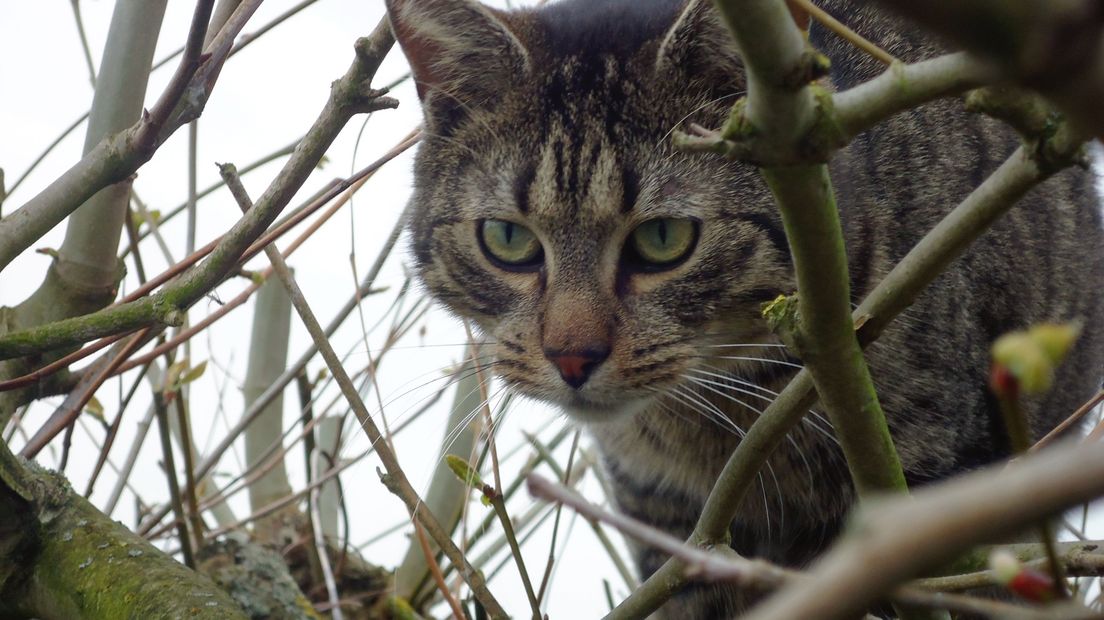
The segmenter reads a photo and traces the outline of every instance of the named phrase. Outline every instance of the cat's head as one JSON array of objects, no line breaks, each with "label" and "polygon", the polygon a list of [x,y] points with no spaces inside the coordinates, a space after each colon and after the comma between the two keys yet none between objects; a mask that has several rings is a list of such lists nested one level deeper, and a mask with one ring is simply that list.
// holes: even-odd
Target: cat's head
[{"label": "cat's head", "polygon": [[409,224],[417,268],[430,293],[454,313],[471,320],[496,343],[495,371],[524,394],[557,404],[581,419],[598,420],[641,407],[659,390],[677,385],[688,368],[704,365],[707,345],[763,339],[760,304],[791,288],[787,248],[768,195],[755,170],[711,156],[682,153],[671,145],[670,132],[687,120],[718,127],[743,88],[742,70],[730,39],[708,0],[567,0],[536,9],[500,13],[470,0],[386,0],[394,30],[412,66],[425,114],[425,134],[415,163],[415,187]]}]

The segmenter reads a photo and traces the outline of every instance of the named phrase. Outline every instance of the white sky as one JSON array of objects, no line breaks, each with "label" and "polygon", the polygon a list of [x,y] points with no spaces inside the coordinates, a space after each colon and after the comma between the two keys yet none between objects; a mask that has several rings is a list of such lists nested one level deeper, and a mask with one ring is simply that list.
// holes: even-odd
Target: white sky
[{"label": "white sky", "polygon": [[[200,123],[198,186],[202,189],[219,180],[214,162],[232,162],[241,167],[295,140],[307,130],[328,96],[328,87],[351,63],[353,40],[370,32],[383,13],[383,0],[321,0],[232,59],[224,69]],[[0,162],[9,188],[43,149],[90,106],[92,93],[69,2],[61,0],[0,0],[0,121]],[[323,324],[352,293],[355,283],[350,256],[363,277],[406,201],[410,185],[409,154],[387,165],[358,195],[351,210],[345,208],[292,259],[299,282]],[[243,380],[252,310],[247,303],[194,342],[192,360],[211,359],[207,375],[192,387],[193,427],[201,447],[242,411],[239,387]],[[427,332],[409,337],[386,360],[380,378],[387,416],[392,425],[433,391],[423,383],[460,358],[464,333],[452,320],[436,312],[421,322]],[[563,536],[572,520],[565,511],[557,571],[547,612],[554,618],[596,618],[607,610],[601,579],[609,579],[619,600],[626,591],[584,523],[571,528],[571,537]],[[327,181],[360,168],[388,150],[421,121],[414,90],[407,83],[393,93],[403,103],[398,110],[379,112],[366,123],[358,152],[354,145],[364,120],[353,121],[330,150],[327,166],[316,172],[293,205]],[[377,482],[374,459],[367,459],[342,476],[350,503],[351,539],[357,545],[405,518],[405,509]],[[186,130],[180,130],[138,174],[136,193],[154,209],[169,210],[182,202],[186,194]],[[416,485],[424,490],[447,415],[442,405],[397,438],[397,453]],[[9,214],[78,158],[85,133],[82,125],[5,201],[4,212]],[[0,305],[15,305],[38,286],[48,263],[44,255],[27,252],[6,269],[0,284]],[[240,214],[224,191],[200,202],[197,247],[228,229]],[[524,403],[513,410],[499,443],[503,452],[522,442],[518,429],[537,431],[551,422],[553,432],[562,423],[553,412]],[[155,435],[150,435],[133,482],[149,502],[167,498]],[[156,56],[158,60],[183,43],[194,2],[170,0]],[[93,56],[98,63],[114,3],[104,0],[85,0],[81,5]],[[378,281],[392,292],[364,304],[365,325],[376,323],[403,281],[405,256],[399,250]],[[81,490],[98,452],[84,432],[78,432],[68,474]],[[491,586],[513,614],[526,614],[525,597],[511,565]],[[347,366],[357,369],[367,362],[355,316],[334,340],[339,353],[354,349]],[[394,535],[365,549],[368,560],[387,565],[398,562],[409,543],[404,535]],[[143,394],[130,408],[111,461],[121,463],[135,424],[149,401]],[[547,527],[525,548],[529,569],[538,576],[548,556]],[[295,4],[294,0],[268,0],[251,21],[248,33]],[[276,162],[245,178],[246,187],[255,198],[280,168]],[[375,83],[386,84],[406,71],[397,48],[382,66]],[[164,230],[175,258],[183,256],[183,217]],[[111,381],[99,391],[110,420],[119,393],[130,384]],[[176,64],[172,63],[154,75],[147,91],[147,106],[156,100]],[[289,358],[295,360],[310,342],[294,317]],[[151,243],[143,250],[148,273],[159,272],[167,265]],[[34,408],[26,427],[35,430],[59,400]],[[133,526],[133,502],[126,495],[114,517]],[[91,498],[102,503],[115,480],[107,471]],[[294,485],[302,484],[301,453],[298,447],[290,455]],[[60,245],[64,226],[60,226],[34,247]],[[222,470],[239,471],[241,450],[223,459]],[[219,298],[233,298],[244,284],[235,281],[220,289]],[[190,316],[203,317],[217,306],[210,300],[198,303]],[[297,415],[293,389],[287,392],[285,420]],[[345,455],[356,456],[365,449],[359,434]],[[248,513],[242,494],[232,503],[239,517]],[[382,329],[367,338],[373,350],[381,344]],[[267,266],[263,256],[247,267],[259,269]],[[523,496],[514,509],[517,515],[529,502]],[[133,289],[136,281],[132,272],[124,288]],[[309,366],[312,376],[322,365],[317,360]],[[97,440],[103,432],[90,423]],[[376,396],[366,399],[374,412]]]}]

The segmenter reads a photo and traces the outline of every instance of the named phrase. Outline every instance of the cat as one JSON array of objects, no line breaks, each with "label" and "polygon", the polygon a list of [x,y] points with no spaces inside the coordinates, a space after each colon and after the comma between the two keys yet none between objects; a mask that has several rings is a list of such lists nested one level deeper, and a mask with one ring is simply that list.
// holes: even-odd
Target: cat
[{"label": "cat", "polygon": [[[670,133],[688,122],[719,128],[746,85],[739,55],[710,0],[567,0],[515,11],[492,10],[472,0],[387,0],[393,30],[410,63],[424,111],[425,133],[415,161],[409,230],[414,263],[427,292],[454,314],[472,321],[494,345],[494,371],[518,392],[558,406],[590,432],[600,449],[620,511],[683,538],[692,530],[716,476],[748,427],[801,365],[770,333],[760,315],[762,303],[795,290],[788,247],[773,200],[753,166],[675,149]],[[1099,386],[1103,346],[1101,330],[1102,234],[1089,174],[1069,169],[1037,188],[957,261],[866,352],[910,486],[937,480],[1008,456],[1009,448],[987,381],[989,344],[1000,334],[1041,321],[1081,319],[1085,329],[1051,393],[1033,406],[1033,429],[1038,437],[1070,413]],[[862,134],[829,162],[846,237],[854,301],[860,300],[923,235],[1006,158],[1017,145],[1013,132],[995,121],[965,112],[960,101],[948,99],[900,115]],[[832,540],[855,497],[845,463],[827,422],[813,411],[775,453],[730,529],[736,552],[790,566],[804,566]],[[945,51],[928,37],[863,3],[829,0],[822,6],[893,55],[910,62]],[[690,584],[660,611],[670,618],[730,618],[755,600],[731,585]],[[842,90],[878,75],[885,67],[813,23],[809,40],[832,60],[831,87]],[[636,561],[644,578],[667,558],[654,549],[636,548]]]}]

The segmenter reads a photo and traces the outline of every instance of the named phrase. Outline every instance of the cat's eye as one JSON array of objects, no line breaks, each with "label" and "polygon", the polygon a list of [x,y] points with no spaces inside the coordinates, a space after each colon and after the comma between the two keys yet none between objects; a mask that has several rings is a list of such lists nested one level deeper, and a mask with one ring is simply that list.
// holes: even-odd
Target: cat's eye
[{"label": "cat's eye", "polygon": [[532,231],[522,225],[505,220],[486,219],[479,226],[479,238],[481,247],[490,260],[507,269],[527,269],[539,266],[543,255],[542,246]]},{"label": "cat's eye", "polygon": [[630,236],[628,255],[642,267],[652,270],[659,270],[673,267],[687,257],[693,249],[698,237],[698,224],[695,220],[678,218],[657,218],[645,222],[637,227]]}]

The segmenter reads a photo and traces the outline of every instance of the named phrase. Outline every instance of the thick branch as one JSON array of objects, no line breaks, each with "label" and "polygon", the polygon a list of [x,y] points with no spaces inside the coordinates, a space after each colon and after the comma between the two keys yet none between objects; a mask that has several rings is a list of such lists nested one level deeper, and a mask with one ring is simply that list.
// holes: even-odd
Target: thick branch
[{"label": "thick branch", "polygon": [[815,566],[811,580],[782,589],[748,618],[755,620],[777,620],[812,617],[828,619],[855,617],[882,593],[905,580],[953,559],[961,550],[973,544],[1012,535],[1028,525],[1104,494],[1104,453],[1096,443],[1087,442],[1077,447],[1063,446],[1030,455],[1012,465],[1001,464],[915,493],[911,499],[889,500],[877,505],[868,505],[849,534]]},{"label": "thick branch", "polygon": [[[819,395],[836,430],[859,495],[878,490],[906,490],[904,476],[853,327],[849,303],[850,295],[846,255],[839,218],[826,164],[763,168],[763,175],[779,206],[791,251],[798,288],[799,320],[795,336],[800,342],[800,354],[812,376]],[[811,63],[805,44],[784,3],[778,0],[729,0],[718,4],[741,50],[748,73],[746,120],[755,139],[796,143],[814,122],[815,102],[812,90],[808,85]]]},{"label": "thick branch", "polygon": [[0,583],[0,617],[87,618],[91,619],[165,617],[225,619],[245,617],[238,606],[206,577],[193,572],[102,513],[72,491],[63,477],[20,463],[0,442],[0,511],[6,523],[22,519],[33,529],[18,533],[22,540],[34,541],[30,549],[24,548],[19,556],[11,556],[7,547],[0,544],[0,566],[19,566],[18,576]]},{"label": "thick branch", "polygon": [[1047,96],[1072,117],[1078,126],[1098,137],[1104,136],[1104,118],[1099,111],[1104,98],[1104,4],[1096,0],[1018,0],[1014,2],[999,0],[957,0],[953,2],[917,2],[909,0],[880,0],[885,4],[931,28],[967,49],[981,54],[1002,66],[1007,73],[1023,85],[1037,90]]}]

